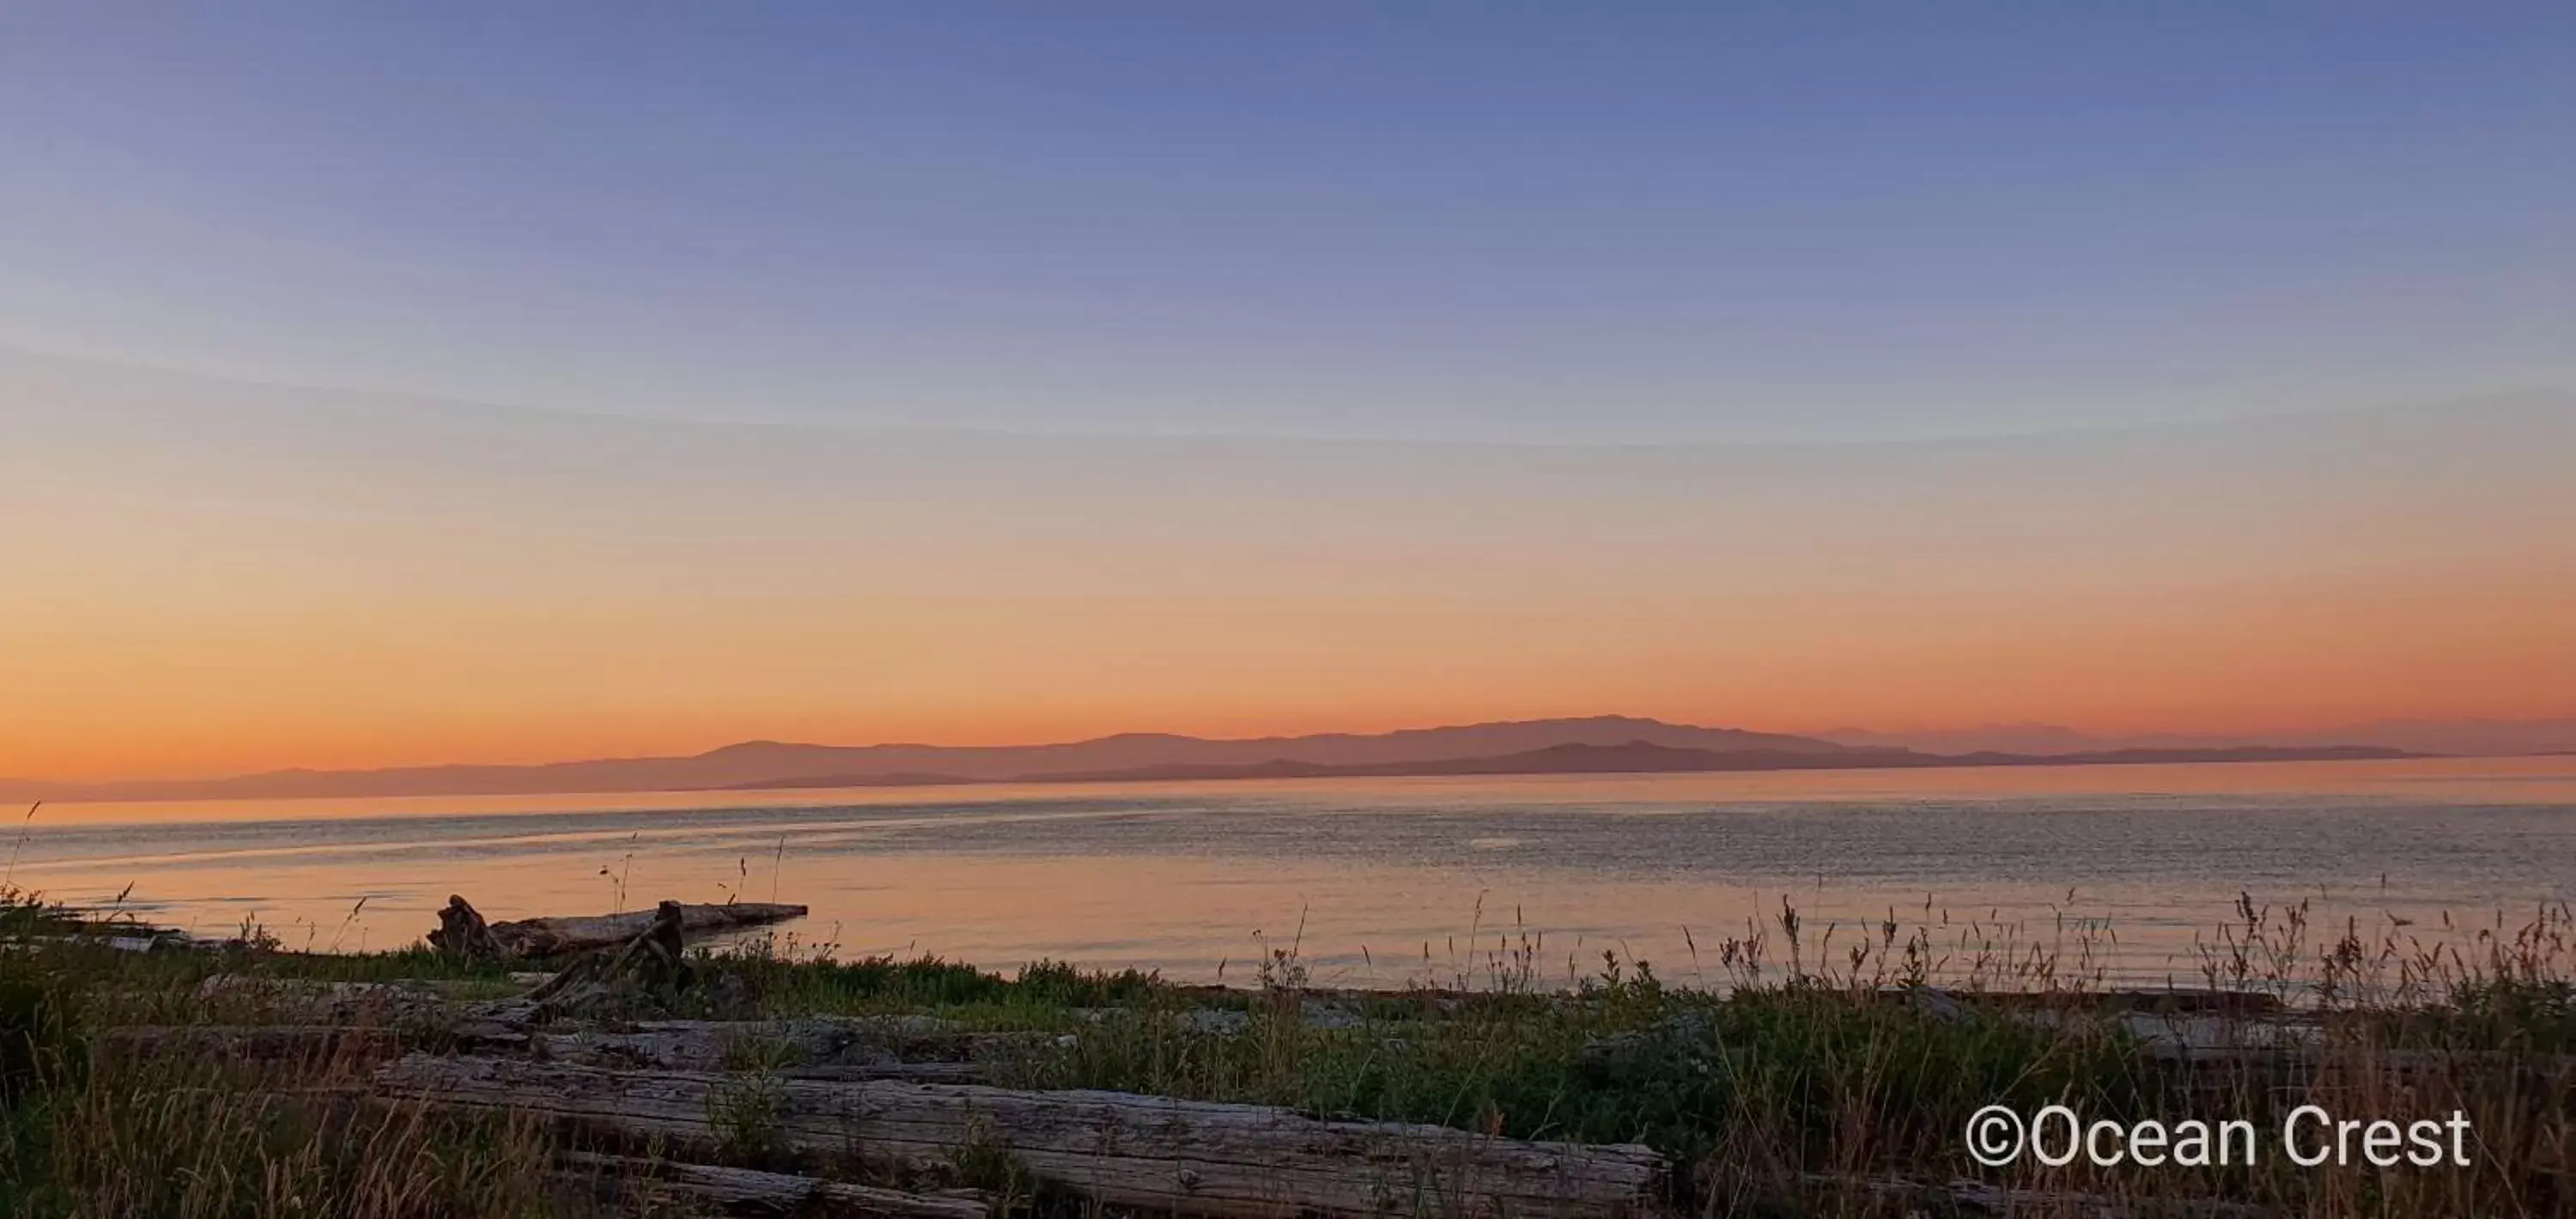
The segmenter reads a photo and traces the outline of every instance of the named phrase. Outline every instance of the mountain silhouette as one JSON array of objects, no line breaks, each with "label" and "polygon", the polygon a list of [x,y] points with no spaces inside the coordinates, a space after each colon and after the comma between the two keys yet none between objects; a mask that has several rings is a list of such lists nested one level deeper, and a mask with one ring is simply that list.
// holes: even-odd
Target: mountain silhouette
[{"label": "mountain silhouette", "polygon": [[2549,754],[2576,750],[2576,719],[2526,720],[2453,719],[2373,720],[2319,730],[2258,733],[2092,733],[2049,724],[1990,724],[1971,727],[1903,732],[1842,728],[1815,734],[1819,738],[1854,747],[1906,749],[1952,755],[1986,752],[2066,754],[2135,749],[2218,750],[2256,748],[2310,749],[2339,745],[2363,745],[2414,753],[2453,756],[2504,756]]},{"label": "mountain silhouette", "polygon": [[1856,749],[1822,752],[1758,748],[1730,751],[1674,747],[1633,740],[1619,745],[1564,744],[1509,755],[1351,765],[1329,765],[1280,760],[1245,766],[1159,766],[1120,771],[1022,776],[1022,782],[1112,782],[1322,777],[1731,772],[1828,769],[1868,769],[1973,766],[2092,765],[2307,760],[2369,760],[2412,756],[2396,750],[2370,747],[2183,749],[2134,749],[2064,754],[2012,754],[1992,752],[1953,756],[1889,749]]},{"label": "mountain silhouette", "polygon": [[2074,752],[1937,754],[1898,748],[1848,746],[1815,738],[1615,716],[1586,718],[1504,722],[1374,733],[1222,740],[1146,732],[1035,746],[947,746],[896,744],[849,747],[753,740],[686,757],[610,759],[527,766],[444,766],[345,771],[285,770],[211,780],[171,780],[79,785],[0,781],[0,799],[98,801],[549,794],[931,785],[988,782],[1039,783],[1373,776],[1577,773],[1649,773],[1931,767],[2367,759],[2410,756],[2401,750],[2366,746],[2138,748]]},{"label": "mountain silhouette", "polygon": [[82,784],[0,781],[0,799],[114,801],[599,793],[812,785],[820,778],[835,786],[1010,780],[1030,775],[1123,771],[1175,765],[1242,766],[1281,761],[1330,766],[1364,766],[1512,754],[1566,744],[1613,745],[1635,742],[1727,752],[1769,750],[1789,754],[1835,754],[1847,748],[1817,739],[1728,728],[1706,728],[1619,715],[1411,729],[1378,734],[1335,734],[1247,739],[1210,739],[1161,733],[1128,733],[1075,742],[1022,746],[945,746],[917,744],[846,746],[749,741],[690,756],[589,760],[525,766],[460,765],[338,771],[294,769],[207,780],[163,780]]}]

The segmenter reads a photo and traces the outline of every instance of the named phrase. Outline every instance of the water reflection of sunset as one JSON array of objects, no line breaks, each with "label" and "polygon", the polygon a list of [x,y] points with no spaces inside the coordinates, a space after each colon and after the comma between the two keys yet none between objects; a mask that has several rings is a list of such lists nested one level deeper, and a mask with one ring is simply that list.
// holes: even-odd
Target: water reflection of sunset
[{"label": "water reflection of sunset", "polygon": [[419,936],[448,892],[466,893],[495,917],[600,910],[659,898],[803,901],[816,911],[794,935],[850,954],[934,952],[1005,968],[1042,956],[1205,978],[1297,937],[1324,977],[1389,984],[1468,969],[1496,935],[1543,937],[1551,969],[1589,969],[1604,948],[1682,970],[1693,949],[1771,919],[1785,897],[1819,927],[1884,918],[2054,924],[2060,915],[2115,919],[2128,968],[2154,974],[2224,913],[2240,891],[2375,919],[2391,912],[2428,919],[2576,897],[2576,766],[2567,759],[2521,759],[1683,775],[955,787],[726,794],[719,807],[690,794],[87,806],[48,809],[27,842],[18,877],[71,900],[104,901],[131,886],[130,909],[208,935],[256,918],[295,944],[387,947]]}]

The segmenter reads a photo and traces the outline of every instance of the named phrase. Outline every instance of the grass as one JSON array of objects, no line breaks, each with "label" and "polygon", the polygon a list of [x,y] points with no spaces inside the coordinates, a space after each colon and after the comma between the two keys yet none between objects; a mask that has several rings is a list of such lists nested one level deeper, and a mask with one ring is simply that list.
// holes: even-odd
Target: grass
[{"label": "grass", "polygon": [[[2291,1076],[2264,1062],[2188,1069],[2153,1052],[2151,1023],[2107,1009],[2100,924],[2011,927],[1812,928],[1792,906],[1709,951],[1722,983],[1671,986],[1648,963],[1611,956],[1571,986],[1541,985],[1533,942],[1513,934],[1484,941],[1474,984],[1365,995],[1313,990],[1292,948],[1264,963],[1257,990],[1223,991],[1038,962],[1009,977],[934,958],[843,961],[773,938],[705,958],[701,1014],[727,1018],[920,1012],[981,1029],[1064,1033],[998,1065],[1009,1085],[1098,1088],[1281,1105],[1314,1114],[1430,1122],[1514,1137],[1651,1144],[1674,1159],[1674,1208],[1696,1214],[1894,1215],[1955,1210],[1950,1194],[1910,1195],[1892,1183],[1970,1180],[2026,1192],[2016,1213],[2067,1214],[2111,1204],[2142,1215],[2224,1199],[2279,1216],[2575,1214],[2576,1007],[2568,909],[2555,905],[2516,919],[2316,929],[2304,909],[2247,902],[2205,936],[2199,961],[2205,984],[2279,999],[2313,1066]],[[12,893],[0,913],[22,946],[0,949],[0,1082],[9,1112],[0,1144],[0,1214],[35,1216],[533,1215],[583,1212],[545,1167],[559,1134],[503,1121],[462,1121],[358,1099],[352,1065],[101,1059],[97,1031],[121,1024],[260,1018],[198,999],[203,979],[219,973],[326,983],[413,980],[466,996],[508,991],[504,970],[460,965],[421,950],[355,955],[287,953],[250,936],[228,951],[132,954],[57,935],[69,916]],[[1961,1136],[1970,1114],[1999,1102],[2025,1113],[2059,1102],[2090,1119],[2245,1119],[2270,1132],[2301,1103],[2354,1119],[2470,1115],[2480,1143],[2470,1168],[2297,1167],[2279,1155],[2223,1169],[1978,1167]],[[748,1042],[711,1120],[737,1163],[778,1163],[772,1073],[788,1062]],[[960,1147],[951,1177],[988,1185],[1020,1210],[1057,1208],[996,1145]]]}]

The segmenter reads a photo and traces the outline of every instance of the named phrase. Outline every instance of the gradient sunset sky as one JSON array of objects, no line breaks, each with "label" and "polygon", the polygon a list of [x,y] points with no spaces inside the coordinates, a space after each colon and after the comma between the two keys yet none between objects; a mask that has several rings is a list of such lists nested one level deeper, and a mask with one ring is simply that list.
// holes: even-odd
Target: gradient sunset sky
[{"label": "gradient sunset sky", "polygon": [[852,5],[11,6],[0,32],[0,776],[71,778],[693,751],[744,738],[1017,742],[1139,729],[1236,735],[1614,712],[1782,730],[2044,721],[2105,730],[2261,730],[2389,717],[2576,716],[2576,10],[2563,5],[2064,6]]}]

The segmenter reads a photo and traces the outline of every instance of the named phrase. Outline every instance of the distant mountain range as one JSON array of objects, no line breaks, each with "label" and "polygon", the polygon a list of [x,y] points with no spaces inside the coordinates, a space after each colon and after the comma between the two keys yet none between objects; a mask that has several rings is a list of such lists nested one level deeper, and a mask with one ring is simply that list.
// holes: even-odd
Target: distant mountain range
[{"label": "distant mountain range", "polygon": [[1985,751],[2058,754],[2134,749],[2231,749],[2251,747],[2306,748],[2341,745],[2363,745],[2415,753],[2457,756],[2508,756],[2576,752],[2576,719],[2513,721],[2468,719],[2450,720],[2373,720],[2320,731],[2259,734],[2098,734],[2047,724],[1992,724],[1960,729],[1892,733],[1849,728],[1815,734],[1818,738],[1853,747],[1909,749],[1948,755]]},{"label": "distant mountain range", "polygon": [[[1564,744],[1507,755],[1341,765],[1280,760],[1244,765],[1162,765],[1121,770],[1024,775],[1016,782],[1050,783],[1362,777],[1636,773],[1745,772],[1787,770],[1919,768],[1969,766],[2098,765],[2209,762],[2371,760],[2416,756],[2401,751],[2369,747],[2186,749],[2132,749],[2054,755],[1989,752],[1950,756],[1891,749],[1852,749],[1824,753],[1767,749],[1732,751],[1672,747],[1637,741],[1616,745]],[[752,786],[786,788],[882,785],[870,776],[831,776]],[[912,776],[909,781],[925,784],[975,782],[954,776]]]},{"label": "distant mountain range", "polygon": [[0,800],[115,801],[591,793],[1012,782],[1085,782],[1359,776],[1746,771],[1808,769],[2365,759],[2406,756],[2401,747],[2369,744],[2264,745],[2247,743],[2022,751],[1984,749],[1951,755],[1890,745],[1603,716],[1429,728],[1368,735],[1341,734],[1226,740],[1143,733],[1048,745],[971,747],[898,744],[846,747],[758,741],[732,745],[695,756],[596,760],[525,766],[443,766],[345,771],[286,770],[218,779],[73,784],[0,780]]}]

